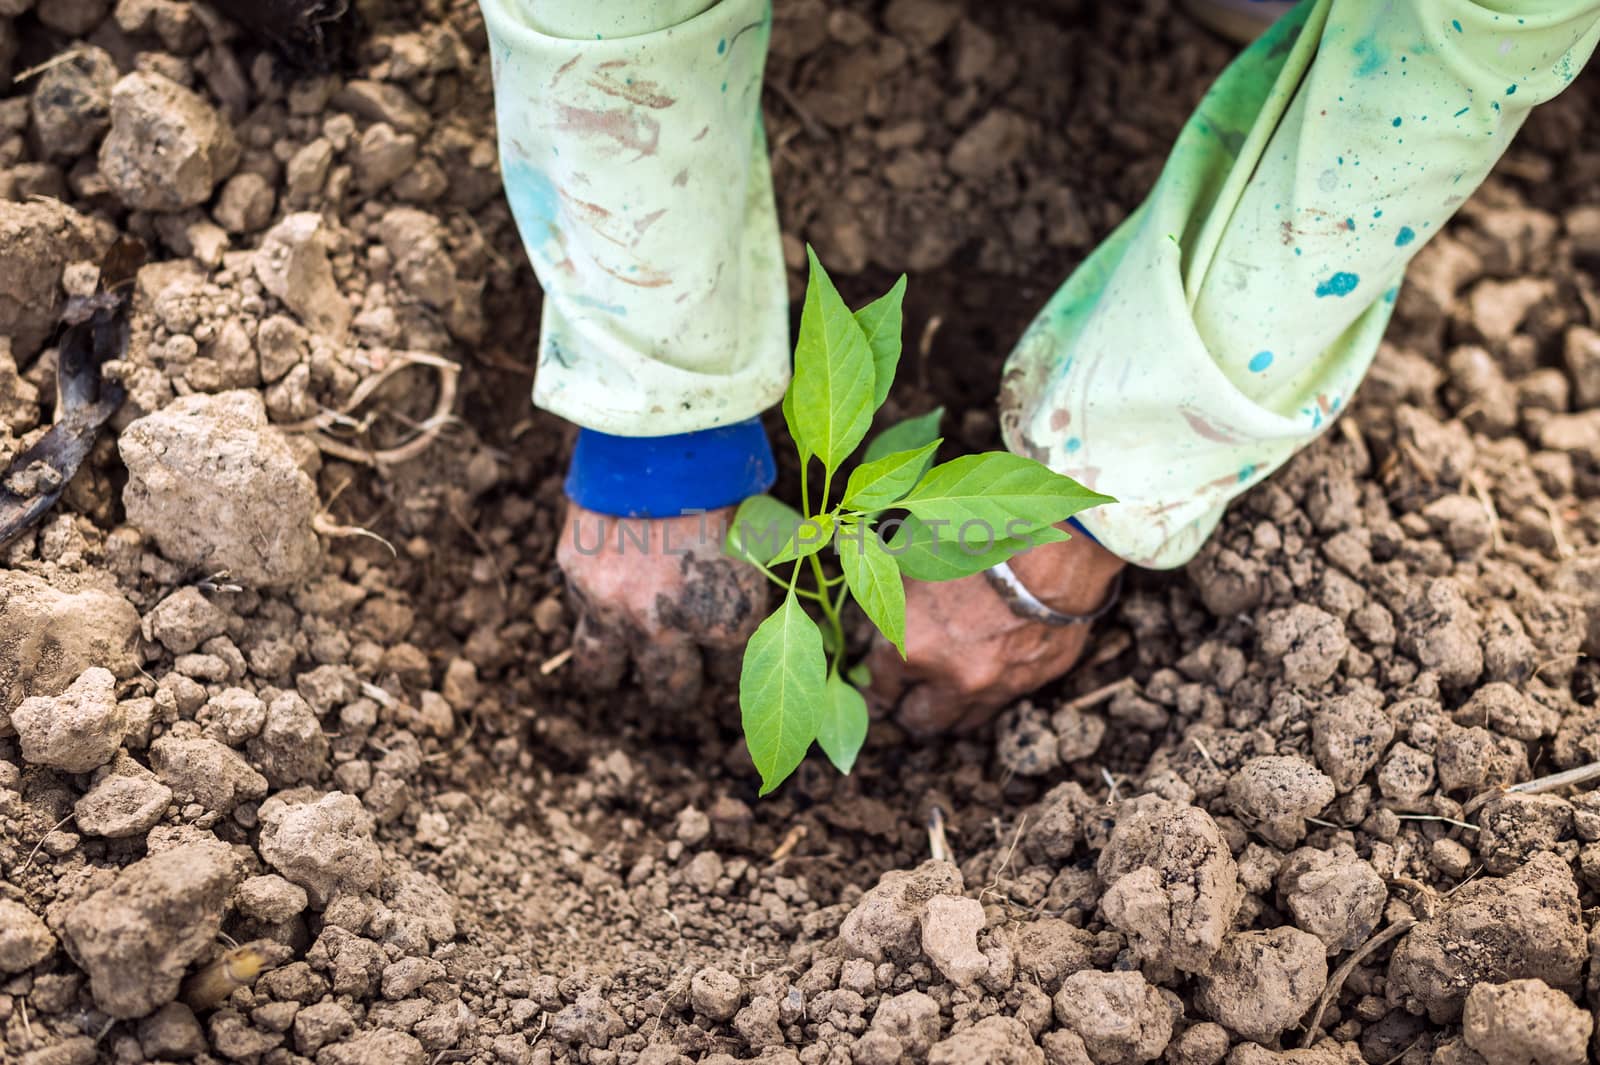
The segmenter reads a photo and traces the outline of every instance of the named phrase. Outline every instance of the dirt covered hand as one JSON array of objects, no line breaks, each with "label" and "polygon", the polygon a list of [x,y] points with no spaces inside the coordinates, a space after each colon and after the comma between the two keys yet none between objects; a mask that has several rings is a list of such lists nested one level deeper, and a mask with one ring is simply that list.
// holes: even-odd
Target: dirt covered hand
[{"label": "dirt covered hand", "polygon": [[631,660],[652,704],[673,709],[690,706],[701,694],[705,670],[726,667],[736,676],[738,652],[769,609],[768,585],[758,570],[723,555],[723,544],[733,507],[663,519],[617,518],[568,502],[557,554],[580,617],[573,639],[575,666],[584,683],[605,690],[619,685]]},{"label": "dirt covered hand", "polygon": [[[920,734],[976,729],[1007,704],[1067,672],[1079,659],[1093,630],[1090,624],[1053,625],[1021,617],[1003,600],[984,574],[941,583],[906,582],[906,659],[880,637],[870,653],[871,697],[879,706],[894,707],[897,720],[910,731]],[[1066,542],[1041,545],[1012,559],[1010,566],[1023,585],[1048,607],[1065,614],[1086,614],[1103,605],[1124,562],[1080,533]]]}]

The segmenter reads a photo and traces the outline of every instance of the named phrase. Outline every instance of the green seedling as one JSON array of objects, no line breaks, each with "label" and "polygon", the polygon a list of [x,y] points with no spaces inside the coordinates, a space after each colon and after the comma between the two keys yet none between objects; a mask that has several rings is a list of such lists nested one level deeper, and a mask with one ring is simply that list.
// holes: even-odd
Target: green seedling
[{"label": "green seedling", "polygon": [[[729,554],[756,566],[785,592],[781,604],[754,632],[745,649],[740,684],[741,719],[748,747],[767,795],[795,770],[815,741],[840,772],[849,773],[868,732],[868,709],[860,688],[868,682],[864,667],[847,668],[843,612],[852,599],[882,635],[905,656],[905,578],[938,582],[976,574],[1032,546],[1069,538],[1057,525],[1083,509],[1113,501],[1028,458],[1004,452],[968,455],[935,465],[941,410],[896,424],[875,437],[847,478],[840,471],[864,439],[892,384],[901,352],[903,276],[885,296],[852,313],[809,248],[810,272],[791,379],[781,407],[800,459],[800,509],[766,495],[751,497],[738,509],[725,546]],[[820,492],[814,495],[816,465],[821,467]]]}]

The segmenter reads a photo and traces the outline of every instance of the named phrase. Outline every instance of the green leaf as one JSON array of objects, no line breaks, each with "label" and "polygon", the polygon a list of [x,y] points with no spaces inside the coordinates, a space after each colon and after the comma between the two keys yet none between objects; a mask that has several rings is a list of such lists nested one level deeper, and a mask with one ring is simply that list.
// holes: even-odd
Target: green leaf
[{"label": "green leaf", "polygon": [[802,520],[781,551],[771,559],[769,565],[798,560],[819,553],[833,538],[836,517],[830,513]]},{"label": "green leaf", "polygon": [[817,729],[817,743],[835,767],[843,774],[849,774],[866,737],[869,721],[867,706],[861,693],[834,672],[826,680],[826,698]]},{"label": "green leaf", "polygon": [[761,795],[768,794],[793,772],[803,759],[814,737],[826,703],[826,667],[820,630],[791,591],[777,610],[760,624],[746,646],[740,680],[741,723],[752,759],[762,778]]},{"label": "green leaf", "polygon": [[846,519],[838,543],[838,553],[845,578],[853,597],[881,633],[905,656],[905,595],[902,577],[896,561],[875,531],[858,521]]},{"label": "green leaf", "polygon": [[890,390],[901,354],[903,321],[902,308],[907,279],[903,274],[886,294],[855,313],[855,318],[867,339],[875,371],[873,410],[881,406]]},{"label": "green leaf", "polygon": [[792,507],[768,495],[750,496],[741,503],[730,525],[725,539],[724,552],[730,557],[768,566],[783,547],[794,539],[797,528],[803,520],[802,515]]},{"label": "green leaf", "polygon": [[874,366],[866,337],[814,254],[808,249],[811,267],[795,355],[794,377],[792,382],[791,429],[802,449],[818,456],[830,472],[836,469],[860,442],[870,426],[874,394]]},{"label": "green leaf", "polygon": [[794,412],[794,392],[792,376],[790,384],[786,390],[781,404],[781,408],[787,429],[795,443],[800,462],[803,467],[811,459],[812,453],[805,444],[798,426]]},{"label": "green leaf", "polygon": [[903,420],[886,429],[870,441],[862,457],[862,463],[871,462],[897,452],[918,449],[939,436],[939,425],[945,409],[941,406],[925,414]]},{"label": "green leaf", "polygon": [[1009,523],[1018,522],[1024,527],[1051,526],[1082,510],[1114,500],[1052,471],[1035,460],[1004,452],[963,456],[934,467],[897,505],[927,522],[946,521],[951,535],[971,526],[963,537],[979,543],[986,536],[997,540],[1020,535]]},{"label": "green leaf", "polygon": [[871,686],[872,676],[870,668],[864,659],[847,670],[845,674],[847,680],[858,688],[865,688]]},{"label": "green leaf", "polygon": [[1052,524],[1019,533],[1014,537],[1000,538],[987,547],[985,538],[969,539],[964,548],[954,527],[931,526],[912,515],[890,538],[887,547],[904,576],[927,582],[939,582],[973,575],[1032,547],[1071,539],[1069,535]]},{"label": "green leaf", "polygon": [[942,440],[937,439],[916,450],[899,452],[860,466],[853,470],[848,480],[842,506],[864,512],[871,512],[886,508],[908,493],[923,476]]}]

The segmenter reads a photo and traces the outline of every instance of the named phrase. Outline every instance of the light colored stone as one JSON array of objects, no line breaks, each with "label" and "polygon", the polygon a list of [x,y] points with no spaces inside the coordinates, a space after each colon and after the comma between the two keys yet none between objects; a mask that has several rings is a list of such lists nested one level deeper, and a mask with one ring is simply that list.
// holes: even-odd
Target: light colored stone
[{"label": "light colored stone", "polygon": [[9,337],[13,356],[21,363],[35,354],[55,330],[64,298],[60,283],[66,264],[96,257],[103,244],[92,221],[56,200],[20,202],[0,202],[0,317],[0,336]]},{"label": "light colored stone", "polygon": [[169,559],[206,572],[224,571],[235,581],[260,588],[293,585],[311,573],[319,557],[319,544],[311,524],[319,505],[315,488],[280,431],[269,425],[259,392],[244,390],[179,398],[162,410],[131,423],[117,441],[130,475],[122,496],[130,522],[140,527]]},{"label": "light colored stone", "polygon": [[140,835],[161,820],[172,800],[173,792],[146,771],[138,775],[111,774],[105,777],[74,805],[74,822],[79,830],[87,835],[109,838],[125,838]]},{"label": "light colored stone", "polygon": [[10,974],[25,971],[48,957],[55,950],[56,940],[44,923],[21,903],[0,898],[0,973]]},{"label": "light colored stone", "polygon": [[946,895],[937,895],[929,900],[923,914],[921,939],[923,951],[945,977],[957,986],[970,986],[988,970],[988,961],[977,945],[977,935],[984,928],[986,921],[982,905],[975,899]]},{"label": "light colored stone", "polygon": [[265,288],[286,305],[312,330],[334,337],[342,336],[349,327],[352,313],[333,276],[329,255],[329,240],[322,216],[311,211],[288,215],[267,231],[254,257],[255,273]]},{"label": "light colored stone", "polygon": [[111,128],[99,151],[100,174],[126,207],[159,212],[178,211],[206,202],[216,185],[236,167],[241,153],[230,124],[200,96],[158,73],[136,72],[119,79],[111,93]]},{"label": "light colored stone", "polygon": [[111,1017],[126,1019],[144,1016],[175,998],[181,979],[191,963],[213,949],[220,926],[223,904],[237,877],[236,864],[229,847],[213,838],[182,843],[122,868],[112,883],[72,906],[62,924],[63,944],[76,962],[89,973],[91,990],[98,1007]]},{"label": "light colored stone", "polygon": [[11,725],[18,733],[23,759],[28,762],[72,773],[88,772],[108,762],[122,744],[126,723],[115,696],[115,676],[105,668],[93,667],[83,672],[61,695],[28,697],[11,715]]},{"label": "light colored stone", "polygon": [[263,804],[258,814],[262,825],[259,847],[263,859],[287,879],[305,888],[314,908],[324,908],[336,891],[359,891],[373,888],[382,877],[381,853],[372,838],[373,820],[356,797],[339,792],[332,792],[314,801],[286,802],[275,797]]}]

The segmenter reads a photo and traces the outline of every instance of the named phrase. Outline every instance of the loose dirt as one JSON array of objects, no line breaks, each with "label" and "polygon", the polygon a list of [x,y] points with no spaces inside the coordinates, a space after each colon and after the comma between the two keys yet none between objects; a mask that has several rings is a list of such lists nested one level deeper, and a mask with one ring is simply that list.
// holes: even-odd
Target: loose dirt
[{"label": "loose dirt", "polygon": [[[759,801],[725,681],[684,712],[652,712],[636,687],[592,694],[563,658],[575,622],[553,563],[568,428],[527,404],[539,298],[498,184],[485,34],[473,3],[359,4],[336,38],[266,49],[205,8],[169,0],[0,0],[0,463],[41,435],[54,404],[53,327],[67,294],[92,292],[97,261],[119,233],[145,241],[127,356],[108,367],[130,396],[52,515],[0,555],[0,1057],[33,1065],[189,1060],[292,1065],[846,1063],[1575,1065],[1593,1056],[1591,1009],[1600,1004],[1600,797],[1502,789],[1600,756],[1600,85],[1591,73],[1534,117],[1493,178],[1417,261],[1372,376],[1334,432],[1240,502],[1185,573],[1139,575],[1080,670],[972,736],[920,743],[879,721],[849,779],[813,758],[777,796]],[[1004,352],[1051,289],[1151,186],[1179,123],[1232,51],[1164,3],[779,0],[766,105],[793,294],[809,240],[856,301],[911,272],[907,368],[886,418],[949,406],[948,434],[964,448],[999,446],[991,402]]]}]

